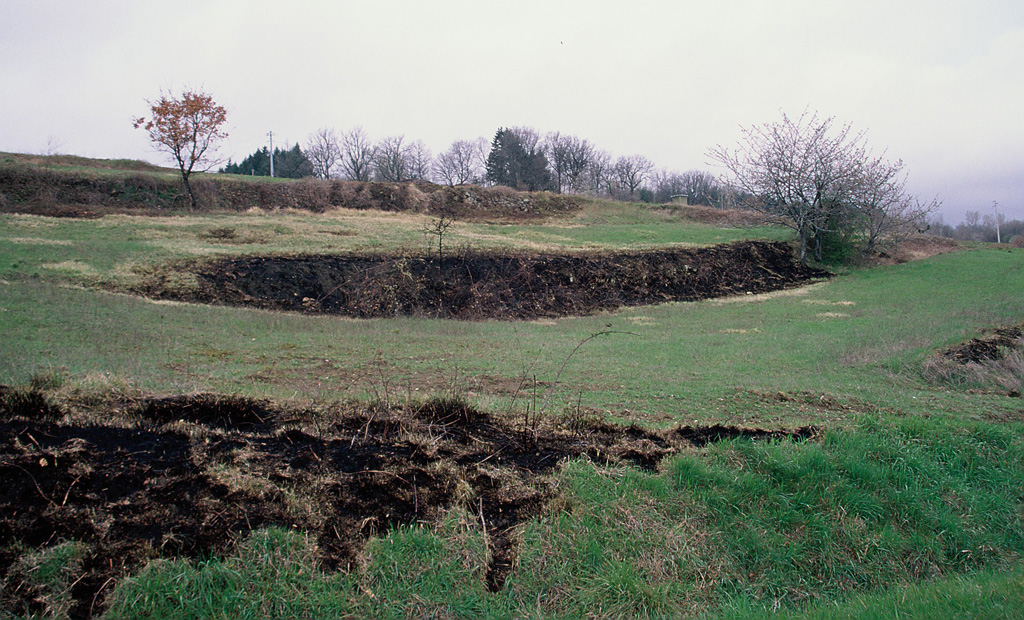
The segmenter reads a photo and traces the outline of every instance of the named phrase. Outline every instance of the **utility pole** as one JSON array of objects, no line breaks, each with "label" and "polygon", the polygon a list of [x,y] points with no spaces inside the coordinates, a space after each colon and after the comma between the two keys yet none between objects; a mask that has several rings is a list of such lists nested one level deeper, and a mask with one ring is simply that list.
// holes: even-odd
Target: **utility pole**
[{"label": "utility pole", "polygon": [[999,220],[998,205],[998,201],[993,201],[993,208],[995,212],[995,224],[997,235],[997,244],[1001,244],[1000,225]]},{"label": "utility pole", "polygon": [[270,157],[270,177],[274,177],[274,151],[273,142],[272,131],[269,131],[268,134],[270,141],[270,151],[269,149]]}]

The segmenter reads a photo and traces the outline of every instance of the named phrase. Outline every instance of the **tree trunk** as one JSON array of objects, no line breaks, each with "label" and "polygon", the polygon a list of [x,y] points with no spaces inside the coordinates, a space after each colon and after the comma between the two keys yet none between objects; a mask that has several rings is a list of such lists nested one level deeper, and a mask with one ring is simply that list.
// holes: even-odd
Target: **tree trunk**
[{"label": "tree trunk", "polygon": [[183,172],[182,177],[183,184],[189,199],[190,209],[191,211],[195,211],[197,207],[197,201],[189,180],[189,175]]}]

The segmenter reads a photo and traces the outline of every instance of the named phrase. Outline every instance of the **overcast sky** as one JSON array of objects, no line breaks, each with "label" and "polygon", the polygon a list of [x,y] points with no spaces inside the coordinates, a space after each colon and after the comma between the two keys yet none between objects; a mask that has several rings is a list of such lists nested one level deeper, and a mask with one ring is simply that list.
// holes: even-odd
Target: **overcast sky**
[{"label": "overcast sky", "polygon": [[0,151],[39,153],[51,151],[103,158],[133,158],[168,164],[130,120],[147,112],[146,100],[187,87],[205,90],[228,109],[228,137],[220,153],[237,161],[265,144],[272,129],[276,145],[302,143],[320,126],[342,131],[361,125],[374,140],[394,135],[423,140],[437,155],[457,139],[490,138],[499,127],[524,125],[583,137],[615,156],[641,153],[662,169],[716,171],[704,155],[715,144],[734,145],[741,128],[812,110],[867,132],[870,147],[906,161],[910,190],[926,199],[939,198],[947,222],[958,223],[968,209],[992,214],[994,200],[1009,218],[1024,219],[1024,1],[1020,0],[596,0],[280,1],[0,0]]}]

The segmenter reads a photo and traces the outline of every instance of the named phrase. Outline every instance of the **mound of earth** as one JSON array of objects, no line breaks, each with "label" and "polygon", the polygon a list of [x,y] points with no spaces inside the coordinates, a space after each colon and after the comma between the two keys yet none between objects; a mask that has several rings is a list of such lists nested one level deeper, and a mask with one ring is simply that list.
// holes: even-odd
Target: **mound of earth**
[{"label": "mound of earth", "polygon": [[65,576],[70,589],[71,618],[98,615],[115,582],[155,558],[200,557],[223,554],[254,529],[273,525],[300,529],[316,539],[322,565],[330,570],[350,568],[368,537],[386,533],[391,526],[434,523],[446,510],[460,504],[486,524],[493,560],[484,578],[492,590],[500,589],[515,557],[517,525],[539,514],[554,492],[551,473],[562,459],[586,455],[598,462],[654,468],[666,455],[727,437],[806,438],[819,432],[812,427],[790,431],[749,430],[719,426],[658,431],[618,426],[580,417],[556,423],[548,419],[506,420],[472,408],[458,400],[432,400],[418,406],[299,410],[280,408],[265,401],[205,394],[143,399],[103,405],[83,413],[51,404],[44,394],[0,387],[0,585],[0,603],[7,612],[20,615],[45,614],[48,591],[33,580],[25,558],[65,541],[75,541],[83,549]]},{"label": "mound of earth", "polygon": [[[311,179],[283,180],[272,183],[222,174],[196,174],[190,182],[197,199],[197,211],[245,211],[255,208],[266,210],[292,209],[319,212],[337,208],[382,210],[442,214],[462,220],[529,221],[576,211],[584,201],[581,197],[547,192],[521,192],[507,187],[447,186],[421,181],[394,183]],[[99,217],[108,213],[130,213],[144,215],[160,215],[188,210],[190,203],[179,178],[171,174],[151,174],[161,169],[140,162],[97,160],[63,156],[47,158],[4,155],[0,160],[0,212],[28,213],[57,217]]]},{"label": "mound of earth", "polygon": [[829,277],[830,273],[800,264],[788,243],[752,241],[704,248],[615,253],[608,252],[564,255],[464,251],[454,256],[343,256],[335,255],[252,257],[235,258],[193,267],[201,286],[192,290],[174,289],[155,281],[138,290],[143,294],[165,298],[367,318],[406,315],[461,319],[528,319],[586,314],[623,307],[678,301],[691,301],[730,295],[761,293],[799,285],[815,278]]},{"label": "mound of earth", "polygon": [[1024,348],[1024,324],[1013,326],[993,329],[979,337],[972,338],[966,342],[949,347],[940,354],[946,358],[961,364],[976,363],[1001,359],[1007,351],[1016,348]]}]

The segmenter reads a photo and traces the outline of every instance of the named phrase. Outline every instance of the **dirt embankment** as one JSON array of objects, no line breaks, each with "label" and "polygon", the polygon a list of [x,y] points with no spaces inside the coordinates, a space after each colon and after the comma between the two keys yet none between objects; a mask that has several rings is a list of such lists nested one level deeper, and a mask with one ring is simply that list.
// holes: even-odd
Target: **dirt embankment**
[{"label": "dirt embankment", "polygon": [[[334,208],[370,209],[444,214],[464,220],[529,220],[577,210],[581,204],[579,197],[542,192],[519,192],[507,187],[443,186],[423,181],[395,183],[307,179],[275,182],[214,174],[196,174],[190,179],[201,211],[244,211],[255,208],[267,210],[292,209],[321,212]],[[185,211],[189,206],[179,178],[172,172],[155,173],[146,170],[118,169],[102,171],[50,168],[7,159],[0,161],[0,212],[15,212],[62,217],[99,217],[107,213],[123,212],[154,215]]]},{"label": "dirt embankment", "polygon": [[761,293],[799,285],[812,279],[830,276],[828,272],[799,264],[788,244],[752,241],[706,248],[640,252],[557,255],[464,251],[452,256],[334,256],[243,257],[190,267],[198,277],[199,287],[185,290],[167,284],[167,274],[155,276],[135,291],[151,297],[360,317],[407,315],[462,319],[528,319],[587,314],[602,310],[675,301],[690,301],[737,294]]},{"label": "dirt embankment", "polygon": [[264,401],[204,394],[108,403],[82,414],[51,405],[43,394],[0,387],[0,579],[2,608],[16,614],[42,613],[53,594],[32,579],[32,553],[68,540],[83,545],[67,576],[72,618],[98,615],[116,579],[140,568],[150,559],[221,554],[254,529],[274,525],[301,529],[316,538],[322,564],[329,569],[351,568],[367,538],[399,525],[430,524],[458,504],[486,523],[493,562],[482,577],[491,589],[500,589],[516,555],[517,525],[539,514],[554,491],[550,475],[562,459],[586,455],[598,462],[654,469],[665,456],[727,437],[806,438],[818,432],[813,427],[788,431],[749,430],[719,426],[655,431],[613,425],[585,417],[504,419],[476,410],[457,400],[438,399],[416,406],[286,410]]}]

